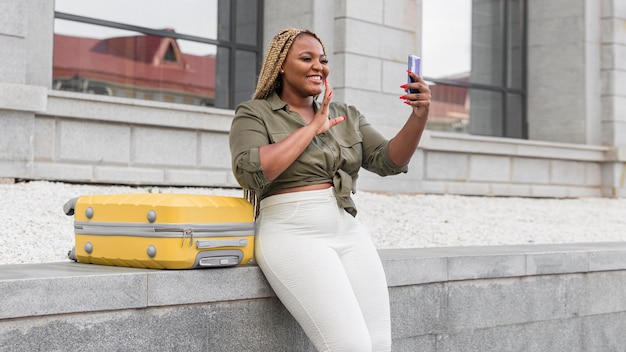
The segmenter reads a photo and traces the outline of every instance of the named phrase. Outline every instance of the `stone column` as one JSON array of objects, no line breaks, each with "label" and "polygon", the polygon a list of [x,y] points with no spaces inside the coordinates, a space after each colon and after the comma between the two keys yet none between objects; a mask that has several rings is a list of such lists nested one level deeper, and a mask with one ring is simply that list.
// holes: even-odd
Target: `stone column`
[{"label": "stone column", "polygon": [[0,67],[0,177],[26,178],[31,175],[34,152],[35,112],[46,110],[47,90],[51,87],[52,77],[52,60],[54,5],[53,1],[35,0],[5,0],[0,3],[0,55],[5,59]]},{"label": "stone column", "polygon": [[603,170],[604,196],[626,197],[626,7],[622,0],[610,0],[603,2],[601,17],[601,38],[602,42],[601,57],[601,69],[600,76],[602,80],[601,91],[601,119],[602,143],[613,147]]},{"label": "stone column", "polygon": [[599,124],[601,109],[599,104],[602,81],[600,73],[600,2],[595,1],[575,0],[567,2],[535,0],[529,0],[528,9],[528,99],[527,108],[529,139],[536,140],[597,145],[601,144]]},{"label": "stone column", "polygon": [[626,147],[626,7],[622,0],[610,0],[603,3],[601,18],[602,49],[601,54],[601,71],[599,75],[602,80],[601,92],[602,144]]}]

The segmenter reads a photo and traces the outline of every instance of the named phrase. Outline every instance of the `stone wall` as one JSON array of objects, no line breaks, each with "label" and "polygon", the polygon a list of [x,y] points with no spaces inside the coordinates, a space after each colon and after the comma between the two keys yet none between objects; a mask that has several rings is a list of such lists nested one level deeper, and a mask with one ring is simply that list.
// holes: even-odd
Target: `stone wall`
[{"label": "stone wall", "polygon": [[[10,119],[6,113],[1,119],[10,133],[3,135],[0,163],[1,177],[95,183],[218,187],[239,187],[232,175],[227,138],[234,111],[228,110],[51,91],[43,94],[34,88],[46,110],[37,112],[15,111]],[[358,190],[422,193],[503,196],[557,197],[618,196],[624,192],[622,169],[626,155],[615,148],[485,137],[426,131],[418,151],[412,160],[407,174],[383,178],[363,170],[358,182]]]},{"label": "stone wall", "polygon": [[232,175],[228,137],[233,111],[154,102],[134,101],[120,98],[102,97],[51,91],[46,112],[37,114],[35,121],[33,147],[33,159],[27,174],[18,177],[37,179],[126,184],[178,185],[228,187],[238,186]]},{"label": "stone wall", "polygon": [[[620,243],[380,250],[387,277],[391,301],[393,350],[434,352],[471,351],[490,352],[513,351],[622,352],[626,341],[626,245]],[[0,269],[0,351],[62,351],[77,350],[100,351],[315,351],[297,324],[276,298],[257,266],[179,271],[168,271],[101,266],[66,262],[60,263],[4,265]]]}]

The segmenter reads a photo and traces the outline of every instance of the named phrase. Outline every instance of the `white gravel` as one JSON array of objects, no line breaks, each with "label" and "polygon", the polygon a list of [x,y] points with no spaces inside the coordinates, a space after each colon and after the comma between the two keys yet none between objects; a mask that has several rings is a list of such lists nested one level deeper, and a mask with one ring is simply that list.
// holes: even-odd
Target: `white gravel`
[{"label": "white gravel", "polygon": [[[378,248],[401,248],[458,246],[626,241],[626,199],[592,198],[570,199],[539,199],[507,197],[475,197],[444,195],[431,195],[385,194],[359,191],[354,197],[359,211],[358,217],[370,231]],[[236,189],[109,186],[95,185],[82,185],[38,181],[12,184],[0,184],[0,264],[36,263],[66,261],[68,252],[73,245],[73,218],[64,214],[62,207],[67,200],[82,195],[108,193],[130,193],[145,192],[184,193],[241,196],[241,191]]]}]

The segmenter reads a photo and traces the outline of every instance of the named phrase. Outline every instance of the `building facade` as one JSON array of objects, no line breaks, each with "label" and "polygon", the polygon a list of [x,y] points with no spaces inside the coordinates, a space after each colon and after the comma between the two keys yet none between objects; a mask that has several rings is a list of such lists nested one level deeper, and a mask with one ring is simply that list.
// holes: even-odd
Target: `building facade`
[{"label": "building facade", "polygon": [[[155,41],[149,58],[109,86],[103,82],[104,73],[97,77],[93,65],[83,62],[82,77],[61,68],[56,58],[71,62],[77,58],[69,52],[79,46],[68,44],[64,53],[54,24],[60,16],[54,2],[45,0],[4,0],[0,6],[0,50],[4,59],[0,69],[0,178],[127,184],[226,187],[239,187],[231,174],[228,134],[236,103],[251,95],[262,52],[278,29],[289,26],[313,29],[322,39],[329,54],[334,99],[354,105],[389,138],[402,126],[410,111],[399,101],[407,54],[422,52],[423,0],[313,0],[268,0],[253,2],[258,8],[251,9],[250,2],[215,0],[219,28],[231,28],[239,39],[207,38],[204,44],[215,44],[218,50],[204,58],[182,54],[178,42],[205,40],[169,30],[168,39]],[[463,110],[449,116],[471,115],[464,134],[435,127],[426,132],[406,174],[384,179],[363,170],[357,186],[361,190],[421,193],[545,197],[626,197],[626,4],[619,0],[542,0],[512,1],[473,0],[472,27],[472,76],[457,81],[462,92],[448,90],[455,108]],[[168,86],[146,83],[139,89],[130,90],[126,79],[142,69],[153,70],[156,63],[170,65],[163,70],[207,68],[214,75],[198,82],[193,94],[167,97],[162,91],[174,92],[175,82]],[[502,34],[493,17],[483,16],[497,2],[521,10]],[[502,61],[480,49],[494,41],[515,37],[524,38],[522,45],[510,45]],[[499,65],[510,64],[502,90],[480,83],[471,85]],[[123,39],[91,44],[95,55],[112,52],[114,45],[128,46],[130,35]],[[446,80],[435,81],[434,90],[442,91]],[[165,78],[165,70],[145,74]],[[78,89],[90,90],[88,82],[96,82],[88,95]],[[132,39],[135,48],[147,38]],[[501,94],[503,101],[488,97]],[[228,9],[235,17],[223,15]],[[129,61],[117,56],[116,62]],[[179,102],[187,97],[189,104]]]}]

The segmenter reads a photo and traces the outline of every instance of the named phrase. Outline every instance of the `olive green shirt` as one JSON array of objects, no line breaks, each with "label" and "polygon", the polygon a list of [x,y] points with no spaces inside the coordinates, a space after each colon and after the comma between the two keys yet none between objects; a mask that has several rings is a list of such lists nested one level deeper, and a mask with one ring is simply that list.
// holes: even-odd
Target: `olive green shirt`
[{"label": "olive green shirt", "polygon": [[[229,138],[234,176],[243,188],[254,190],[261,199],[278,191],[301,186],[325,183],[333,183],[338,205],[354,216],[356,215],[356,207],[349,194],[356,191],[356,181],[360,167],[383,176],[407,172],[407,165],[397,166],[391,161],[388,150],[388,140],[375,130],[355,107],[339,103],[330,103],[329,108],[329,118],[346,116],[346,121],[340,123],[323,133],[316,135],[305,150],[284,172],[271,182],[264,175],[259,156],[259,147],[278,142],[306,124],[303,118],[289,107],[277,94],[273,93],[266,99],[257,99],[244,102],[237,107]],[[320,104],[316,101],[314,108],[318,111]]]}]

